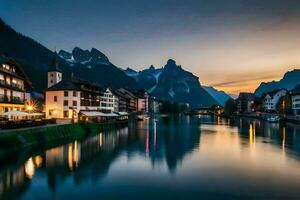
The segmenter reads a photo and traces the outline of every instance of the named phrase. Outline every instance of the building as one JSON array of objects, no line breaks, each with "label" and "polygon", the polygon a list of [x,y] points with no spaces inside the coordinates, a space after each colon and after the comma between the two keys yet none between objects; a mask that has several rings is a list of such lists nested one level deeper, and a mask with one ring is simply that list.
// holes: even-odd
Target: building
[{"label": "building", "polygon": [[100,109],[101,111],[106,113],[109,112],[118,112],[118,98],[116,94],[114,94],[113,90],[109,88],[106,88],[106,89],[101,97],[100,105]]},{"label": "building", "polygon": [[137,95],[138,96],[137,103],[137,111],[143,113],[147,113],[151,111],[149,109],[150,105],[150,95],[146,92],[142,92]]},{"label": "building", "polygon": [[253,93],[249,93],[243,92],[239,94],[239,96],[236,101],[237,101],[237,112],[239,113],[250,112],[254,111],[253,109],[254,99],[254,95]]},{"label": "building", "polygon": [[78,119],[79,112],[86,111],[93,111],[100,110],[101,87],[84,80],[78,78],[72,77],[68,79],[61,80],[62,74],[60,70],[55,55],[54,61],[48,72],[48,82],[50,87],[45,91],[45,106],[46,118],[71,119]]},{"label": "building", "polygon": [[56,52],[55,53],[55,54],[52,62],[48,70],[48,83],[47,88],[49,88],[56,84],[62,80],[62,72],[60,68],[59,67],[58,56]]},{"label": "building", "polygon": [[0,113],[9,112],[7,111],[16,110],[22,111],[25,110],[25,91],[27,88],[31,88],[31,84],[28,79],[24,72],[19,64],[12,59],[0,55]]},{"label": "building", "polygon": [[137,110],[137,103],[138,99],[133,93],[128,90],[124,88],[121,88],[114,91],[118,98],[119,102],[118,107],[119,107],[119,111],[124,112],[136,112]]},{"label": "building", "polygon": [[287,90],[285,89],[281,89],[279,90],[275,90],[267,93],[263,95],[263,106],[266,111],[275,110],[276,110],[277,105],[281,98],[287,95]]},{"label": "building", "polygon": [[294,115],[299,117],[300,115],[300,84],[298,85],[291,91],[292,103],[292,108]]},{"label": "building", "polygon": [[94,84],[88,83],[90,82],[74,77],[70,78],[62,81],[54,85],[46,90],[45,106],[46,112],[46,118],[55,118],[74,119],[78,119],[79,112],[84,111],[100,111],[101,87]]}]

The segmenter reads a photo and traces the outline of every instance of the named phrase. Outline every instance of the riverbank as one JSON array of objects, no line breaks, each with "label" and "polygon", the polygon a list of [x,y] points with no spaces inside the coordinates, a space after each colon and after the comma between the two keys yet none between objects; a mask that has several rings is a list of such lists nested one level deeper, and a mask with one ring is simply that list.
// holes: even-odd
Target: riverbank
[{"label": "riverbank", "polygon": [[[284,115],[279,115],[280,121],[281,122],[296,124],[300,125],[300,119],[299,117]],[[259,113],[247,113],[249,114],[244,114],[234,115],[230,117],[232,118],[236,118],[234,117],[243,118],[252,118],[262,120],[263,120],[265,119],[261,116],[263,115]]]},{"label": "riverbank", "polygon": [[19,152],[25,149],[41,148],[45,148],[63,144],[72,141],[76,140],[80,140],[92,135],[99,133],[99,131],[112,130],[117,127],[125,124],[121,122],[105,122],[103,123],[80,123],[60,125],[56,125],[37,127],[22,129],[12,130],[8,130],[0,133],[0,161],[4,160],[10,156]]}]

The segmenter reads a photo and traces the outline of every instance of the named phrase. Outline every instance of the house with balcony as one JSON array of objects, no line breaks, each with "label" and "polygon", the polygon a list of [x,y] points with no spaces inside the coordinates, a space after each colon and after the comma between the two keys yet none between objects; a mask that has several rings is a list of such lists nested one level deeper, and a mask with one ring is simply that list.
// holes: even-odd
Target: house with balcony
[{"label": "house with balcony", "polygon": [[105,91],[102,92],[100,103],[100,109],[101,111],[107,113],[116,112],[120,111],[118,109],[118,98],[116,94],[115,94],[111,88],[106,88]]},{"label": "house with balcony", "polygon": [[124,88],[120,88],[114,91],[114,92],[118,98],[118,108],[120,112],[129,112],[127,113],[133,112],[137,112],[138,107],[137,109],[138,100],[137,96],[130,91]]},{"label": "house with balcony", "polygon": [[292,109],[295,116],[300,117],[300,84],[298,85],[292,90],[291,89],[292,105]]},{"label": "house with balcony", "polygon": [[0,113],[9,112],[7,111],[16,110],[20,111],[24,110],[25,106],[25,91],[27,88],[31,88],[31,84],[21,67],[17,62],[10,58],[9,58],[2,55],[0,57]]},{"label": "house with balcony", "polygon": [[285,89],[278,89],[280,90],[276,90],[266,93],[262,96],[263,100],[263,106],[266,112],[267,111],[275,111],[277,108],[278,102],[279,104],[280,99],[287,95],[288,91]]}]

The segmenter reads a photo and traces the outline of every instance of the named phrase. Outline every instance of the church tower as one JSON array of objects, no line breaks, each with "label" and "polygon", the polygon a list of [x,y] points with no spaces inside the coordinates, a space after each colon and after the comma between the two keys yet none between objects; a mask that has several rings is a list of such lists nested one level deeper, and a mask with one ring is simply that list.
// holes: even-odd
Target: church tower
[{"label": "church tower", "polygon": [[62,80],[62,72],[59,68],[59,59],[57,54],[55,50],[55,52],[54,57],[50,66],[48,70],[48,88],[51,87],[56,84]]}]

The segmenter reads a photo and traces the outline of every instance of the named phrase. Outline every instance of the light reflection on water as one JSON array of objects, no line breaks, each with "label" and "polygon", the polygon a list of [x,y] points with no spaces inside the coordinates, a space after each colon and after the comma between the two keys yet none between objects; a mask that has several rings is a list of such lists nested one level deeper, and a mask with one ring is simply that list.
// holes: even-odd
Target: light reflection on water
[{"label": "light reflection on water", "polygon": [[0,197],[4,198],[41,199],[83,199],[87,197],[91,199],[108,198],[137,199],[168,198],[221,199],[286,198],[300,199],[300,127],[293,125],[271,124],[251,119],[239,119],[235,121],[207,116],[192,117],[182,116],[160,117],[158,121],[146,120],[112,132],[101,132],[97,135],[86,139],[50,149],[38,155],[34,155],[22,161],[21,156],[11,165],[3,166],[0,171]]}]

